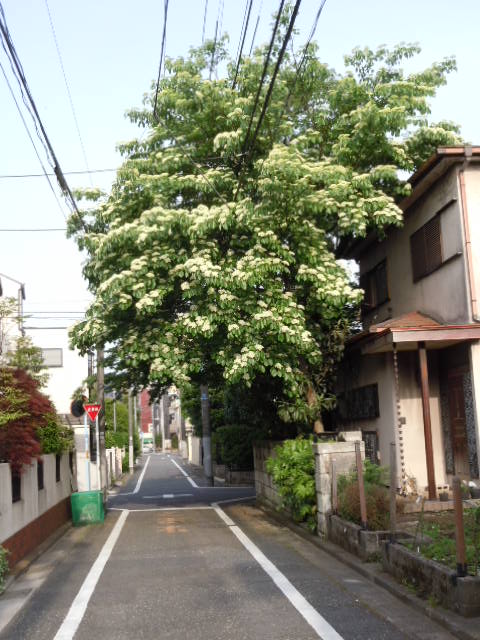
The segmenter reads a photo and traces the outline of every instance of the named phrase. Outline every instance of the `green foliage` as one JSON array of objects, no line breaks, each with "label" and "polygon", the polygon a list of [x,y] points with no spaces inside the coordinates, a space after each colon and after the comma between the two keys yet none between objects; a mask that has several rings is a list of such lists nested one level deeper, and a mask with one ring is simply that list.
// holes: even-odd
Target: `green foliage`
[{"label": "green foliage", "polygon": [[9,567],[8,558],[9,551],[0,545],[0,596],[4,592],[6,579],[9,571]]},{"label": "green foliage", "polygon": [[[238,385],[251,388],[260,380],[275,388],[267,400],[282,420],[308,425],[331,403],[330,382],[363,293],[353,285],[336,252],[342,238],[359,238],[401,223],[402,213],[396,203],[410,188],[399,176],[422,163],[438,141],[456,140],[454,129],[428,125],[429,101],[456,65],[450,58],[418,73],[406,74],[401,65],[420,51],[417,46],[356,50],[346,60],[348,71],[342,76],[318,60],[315,47],[308,48],[301,83],[297,79],[295,53],[288,51],[275,83],[269,106],[257,137],[245,140],[252,115],[254,130],[259,113],[252,114],[255,93],[263,70],[267,45],[242,59],[235,88],[231,88],[235,65],[220,43],[213,54],[227,76],[208,80],[213,46],[211,42],[182,58],[169,61],[157,95],[157,118],[151,113],[155,95],[146,96],[144,108],[130,111],[130,118],[149,134],[120,147],[125,159],[109,196],[98,199],[96,208],[83,212],[84,233],[77,216],[70,217],[68,228],[88,255],[84,272],[95,298],[85,317],[71,333],[72,342],[84,352],[101,342],[113,345],[108,356],[110,370],[128,385],[149,386],[158,391],[173,382],[179,388],[199,380],[217,389]],[[269,65],[261,102],[274,69]],[[285,21],[277,37],[284,38]],[[85,198],[99,197],[88,190]]]},{"label": "green foliage", "polygon": [[[127,403],[120,400],[116,400],[116,431],[114,431],[113,410],[113,400],[110,398],[106,398],[105,403],[106,418],[105,429],[105,442],[107,448],[115,447],[124,448],[128,451],[129,442],[128,427],[128,407]],[[141,446],[138,434],[134,431],[133,437],[134,453],[135,458],[141,454]],[[127,463],[127,471],[128,469],[128,461]]]},{"label": "green foliage", "polygon": [[[432,541],[418,546],[414,544],[408,544],[409,548],[420,551],[423,556],[446,565],[452,569],[456,569],[455,521],[452,513],[436,514],[435,520],[422,524],[422,538],[425,536]],[[476,576],[480,575],[480,507],[464,510],[464,524],[467,566],[470,574]]]},{"label": "green foliage", "polygon": [[172,433],[171,436],[171,448],[176,450],[177,448],[178,450],[178,436],[176,433]]},{"label": "green foliage", "polygon": [[312,441],[308,439],[298,438],[294,440],[288,440],[275,448],[275,457],[267,460],[267,470],[271,475],[281,497],[283,505],[291,514],[296,522],[306,522],[308,527],[313,531],[316,527],[316,507],[315,470]]},{"label": "green foliage", "polygon": [[18,315],[18,302],[14,297],[9,297],[4,299],[0,299],[0,365],[7,366],[17,369],[23,369],[42,387],[46,385],[49,375],[45,368],[43,360],[42,350],[38,347],[34,345],[30,337],[14,334],[13,327],[17,325],[17,332],[19,332],[21,325],[21,319]]},{"label": "green foliage", "polygon": [[253,470],[253,441],[264,439],[266,433],[256,429],[252,429],[244,425],[229,425],[218,428],[212,435],[212,449],[215,448],[215,456],[218,463],[224,464],[233,469],[242,470]]},{"label": "green foliage", "polygon": [[[389,526],[389,493],[385,485],[388,478],[388,468],[373,464],[368,460],[364,460],[363,476],[367,511],[367,525],[370,530],[387,530]],[[356,470],[352,470],[349,474],[339,476],[337,481],[338,513],[342,518],[361,525],[360,505],[358,483],[358,478]]]},{"label": "green foliage", "polygon": [[71,451],[73,450],[74,441],[72,429],[66,425],[60,424],[56,415],[49,415],[47,426],[41,427],[37,430],[38,438],[40,442],[42,453],[47,454],[59,454]]},{"label": "green foliage", "polygon": [[161,434],[159,434],[155,436],[155,448],[161,450],[163,445],[163,439]]}]

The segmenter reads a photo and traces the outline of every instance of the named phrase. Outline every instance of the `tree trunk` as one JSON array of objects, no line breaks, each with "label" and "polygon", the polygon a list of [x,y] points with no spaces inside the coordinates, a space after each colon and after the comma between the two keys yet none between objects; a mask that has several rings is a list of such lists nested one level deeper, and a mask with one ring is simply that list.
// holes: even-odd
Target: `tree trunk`
[{"label": "tree trunk", "polygon": [[[309,385],[307,392],[307,402],[310,407],[316,403],[317,397],[316,393],[312,385]],[[317,434],[324,432],[324,426],[321,418],[317,418],[314,422],[313,432]]]}]

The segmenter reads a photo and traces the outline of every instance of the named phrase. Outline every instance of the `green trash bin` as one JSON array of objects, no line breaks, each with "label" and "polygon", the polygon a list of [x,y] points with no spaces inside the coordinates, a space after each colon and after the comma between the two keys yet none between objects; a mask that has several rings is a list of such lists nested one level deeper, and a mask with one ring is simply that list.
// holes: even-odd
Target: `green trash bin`
[{"label": "green trash bin", "polygon": [[86,491],[71,494],[72,517],[73,525],[77,526],[102,523],[104,522],[104,518],[103,495],[102,491]]}]

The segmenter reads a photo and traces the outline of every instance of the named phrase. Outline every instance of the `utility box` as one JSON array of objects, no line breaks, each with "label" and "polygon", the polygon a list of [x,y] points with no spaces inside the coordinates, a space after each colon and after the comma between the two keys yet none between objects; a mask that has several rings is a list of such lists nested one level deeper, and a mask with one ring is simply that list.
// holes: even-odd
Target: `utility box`
[{"label": "utility box", "polygon": [[79,492],[71,494],[72,517],[73,525],[78,526],[103,523],[104,519],[103,494],[101,491],[88,491],[84,492]]}]

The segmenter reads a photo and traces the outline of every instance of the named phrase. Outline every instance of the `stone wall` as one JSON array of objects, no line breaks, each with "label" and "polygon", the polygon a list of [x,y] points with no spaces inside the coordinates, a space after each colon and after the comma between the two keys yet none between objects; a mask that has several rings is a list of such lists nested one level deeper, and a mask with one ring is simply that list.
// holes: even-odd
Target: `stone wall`
[{"label": "stone wall", "polygon": [[266,461],[270,458],[275,456],[274,448],[282,443],[266,441],[260,442],[254,444],[254,470],[255,486],[257,499],[264,502],[269,506],[276,508],[281,504],[281,499],[270,475],[266,469]]},{"label": "stone wall", "polygon": [[331,496],[332,492],[332,461],[335,461],[335,465],[337,476],[343,474],[348,473],[355,465],[355,440],[360,442],[361,455],[363,460],[365,456],[365,447],[362,441],[360,432],[347,432],[345,433],[351,441],[343,442],[337,442],[319,443],[313,444],[313,449],[315,457],[315,475],[317,499],[317,525],[319,535],[326,535],[328,530],[328,516],[331,514],[332,508]]}]

